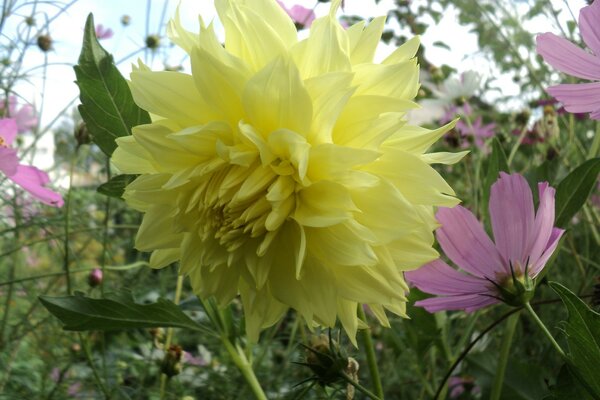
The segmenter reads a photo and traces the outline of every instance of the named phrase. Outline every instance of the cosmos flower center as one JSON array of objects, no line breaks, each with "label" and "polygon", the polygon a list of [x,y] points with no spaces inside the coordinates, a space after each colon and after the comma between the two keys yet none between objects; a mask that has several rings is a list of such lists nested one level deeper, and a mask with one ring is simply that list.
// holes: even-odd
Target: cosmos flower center
[{"label": "cosmos flower center", "polygon": [[0,147],[8,148],[6,147],[8,147],[7,143],[3,137],[1,135],[0,137]]}]

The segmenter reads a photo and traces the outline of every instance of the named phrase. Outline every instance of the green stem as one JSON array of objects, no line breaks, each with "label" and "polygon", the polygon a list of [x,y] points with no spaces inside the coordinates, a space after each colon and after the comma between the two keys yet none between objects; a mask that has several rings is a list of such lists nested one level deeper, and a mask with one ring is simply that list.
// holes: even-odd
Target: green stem
[{"label": "green stem", "polygon": [[[174,300],[175,305],[179,304],[181,296],[184,276],[182,275],[178,275]],[[165,399],[167,382],[168,382],[168,376],[165,374],[161,374],[160,385],[160,398],[161,400]],[[164,351],[166,355],[167,350],[168,352],[172,341],[173,333],[173,328],[168,328],[165,342],[164,347]]]},{"label": "green stem", "polygon": [[383,397],[380,397],[375,394],[371,392],[367,389],[354,380],[344,372],[340,373],[344,380],[353,386],[358,390],[373,400],[383,400]]},{"label": "green stem", "polygon": [[[375,352],[371,336],[371,332],[370,328],[361,330],[361,336],[364,343],[371,379],[374,386],[376,395],[381,399],[385,398],[384,397],[383,387],[379,373],[378,368]],[[360,303],[358,306],[358,317],[366,323],[366,317],[363,308]]]},{"label": "green stem", "polygon": [[71,196],[73,175],[75,163],[77,156],[77,150],[76,153],[72,158],[70,163],[69,176],[69,184],[66,196],[65,205],[65,216],[64,237],[65,235],[64,244],[64,258],[63,267],[66,280],[66,287],[67,295],[71,294],[70,262],[69,240],[70,232],[70,214]]},{"label": "green stem", "polygon": [[502,392],[505,372],[512,343],[514,334],[519,318],[519,312],[509,316],[505,329],[495,377],[490,397],[490,400],[499,400]]},{"label": "green stem", "polygon": [[531,316],[538,325],[542,330],[553,346],[555,348],[562,358],[567,359],[567,357],[563,350],[560,346],[556,341],[545,325],[538,316],[533,309],[529,303],[525,303],[525,307]]},{"label": "green stem", "polygon": [[108,390],[102,381],[94,364],[89,347],[82,334],[78,332],[78,336],[83,349],[85,357],[93,373],[94,379],[100,388],[106,399],[110,399],[111,398],[110,394]]},{"label": "green stem", "polygon": [[226,335],[221,335],[221,341],[231,357],[233,361],[240,371],[254,394],[255,398],[258,400],[267,400],[267,398],[253,370],[253,369],[244,352],[240,347],[234,346]]},{"label": "green stem", "polygon": [[516,143],[513,146],[509,154],[507,161],[509,168],[511,164],[523,140],[527,132],[527,128],[528,127],[524,126],[521,131]]}]

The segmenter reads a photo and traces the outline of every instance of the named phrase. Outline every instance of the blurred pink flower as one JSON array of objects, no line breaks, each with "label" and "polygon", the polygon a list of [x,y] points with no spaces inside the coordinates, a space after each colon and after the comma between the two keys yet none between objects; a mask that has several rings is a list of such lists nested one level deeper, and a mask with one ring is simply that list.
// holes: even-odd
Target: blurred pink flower
[{"label": "blurred pink flower", "polygon": [[463,310],[470,312],[503,301],[510,303],[529,300],[526,296],[531,295],[534,286],[531,280],[537,277],[556,248],[564,230],[553,227],[555,214],[554,189],[545,182],[538,184],[539,198],[539,208],[535,214],[532,192],[527,182],[521,175],[501,173],[500,179],[492,185],[489,204],[489,211],[495,240],[494,244],[474,215],[464,207],[440,208],[436,216],[441,225],[436,234],[439,243],[446,256],[463,270],[456,270],[439,259],[406,274],[407,280],[424,292],[443,296],[418,301],[415,305],[423,307],[430,312],[445,310]]},{"label": "blurred pink flower", "polygon": [[485,146],[485,139],[494,136],[496,127],[495,123],[485,124],[485,126],[482,122],[482,117],[478,116],[470,125],[462,120],[462,119],[458,121],[456,125],[456,129],[460,132],[462,136],[467,137],[471,136],[474,138],[474,142],[477,147],[482,148]]},{"label": "blurred pink flower", "polygon": [[450,391],[449,398],[456,398],[463,394],[466,390],[472,394],[477,394],[481,392],[481,388],[475,384],[475,380],[471,377],[465,377],[453,376],[449,378],[448,385]]},{"label": "blurred pink flower", "polygon": [[105,28],[102,24],[98,24],[95,29],[96,38],[100,40],[104,39],[108,39],[112,37],[113,37],[113,30],[110,28]]},{"label": "blurred pink flower", "polygon": [[[548,63],[555,68],[567,74],[580,78],[596,81],[600,81],[600,1],[596,1],[580,10],[579,25],[582,37],[591,52],[587,52],[567,40],[552,33],[544,33],[537,36],[537,51],[544,59]],[[566,110],[572,113],[591,113],[590,118],[600,120],[600,82],[577,84],[561,84],[547,88],[547,92],[564,104]]]},{"label": "blurred pink flower", "polygon": [[183,362],[186,364],[194,366],[207,366],[208,362],[201,356],[196,357],[194,356],[190,353],[184,350],[183,355]]},{"label": "blurred pink flower", "polygon": [[17,127],[19,133],[23,133],[36,127],[38,123],[38,118],[36,117],[34,108],[30,104],[26,104],[17,109],[17,98],[14,96],[9,96],[8,101],[8,111],[6,105],[7,101],[6,100],[0,103],[0,112],[5,117],[9,117],[15,120]]},{"label": "blurred pink flower", "polygon": [[295,23],[299,29],[305,28],[309,28],[314,20],[315,20],[316,16],[313,10],[299,5],[295,5],[289,10],[281,0],[277,0],[278,3],[285,11]]},{"label": "blurred pink flower", "polygon": [[21,164],[19,162],[16,149],[10,148],[17,134],[17,124],[14,118],[4,118],[0,120],[0,170],[7,178],[15,183],[44,203],[52,206],[61,207],[64,201],[60,195],[44,187],[49,181],[48,175],[44,172],[34,167]]}]

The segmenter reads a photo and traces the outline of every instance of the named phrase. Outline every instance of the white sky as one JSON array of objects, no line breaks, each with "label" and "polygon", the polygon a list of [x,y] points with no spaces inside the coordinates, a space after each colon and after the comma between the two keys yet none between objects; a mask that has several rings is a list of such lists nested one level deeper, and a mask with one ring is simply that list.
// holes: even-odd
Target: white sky
[{"label": "white sky", "polygon": [[[85,19],[89,11],[94,13],[96,23],[112,28],[115,32],[113,38],[102,41],[103,46],[119,60],[143,46],[146,32],[164,34],[165,30],[160,26],[163,9],[166,4],[166,20],[172,15],[179,1],[151,0],[79,0],[53,23],[49,32],[54,41],[54,50],[47,54],[49,63],[59,63],[48,67],[45,91],[46,98],[42,116],[43,127],[63,112],[65,108],[78,94],[72,65],[76,63],[80,49]],[[476,37],[458,23],[456,11],[449,11],[444,17],[440,24],[431,26],[422,37],[423,44],[427,46],[427,58],[436,65],[445,63],[461,71],[475,69],[487,77],[498,75],[493,68],[478,52]],[[201,14],[207,22],[216,17],[211,0],[181,0],[181,13],[184,25],[191,30],[197,30],[197,15]],[[345,14],[359,15],[369,18],[385,14],[393,6],[394,0],[381,0],[378,5],[372,0],[346,0]],[[37,69],[32,74],[30,81],[20,85],[17,90],[22,97],[33,100],[39,107],[42,90],[42,69]],[[26,67],[41,66],[45,56],[34,46],[28,53]],[[519,88],[508,79],[500,80],[500,85],[505,93],[516,94]],[[551,31],[559,32],[547,23],[533,23],[532,33]],[[585,5],[585,0],[569,0],[568,3],[576,17],[580,8]],[[300,4],[312,8],[317,0],[283,0],[287,5]],[[175,50],[169,64],[177,64],[184,60],[184,54]],[[119,66],[127,78],[133,57]],[[328,4],[320,3],[315,10],[318,16],[328,12]],[[131,16],[131,25],[123,28],[120,23],[121,15]],[[452,51],[432,46],[435,41],[442,41],[449,45]],[[22,18],[14,14],[9,20],[13,28]],[[158,56],[154,61],[154,68],[162,68],[162,60]],[[382,44],[379,53],[388,53],[391,49]],[[556,7],[564,7],[563,0],[553,0]],[[11,35],[10,24],[5,27],[4,34]],[[47,9],[50,16],[55,15],[56,9]],[[565,11],[561,15],[566,19],[571,16]],[[149,4],[150,8],[148,24],[146,14]],[[138,53],[140,57],[144,58],[144,53]],[[40,14],[38,21],[44,20]]]}]

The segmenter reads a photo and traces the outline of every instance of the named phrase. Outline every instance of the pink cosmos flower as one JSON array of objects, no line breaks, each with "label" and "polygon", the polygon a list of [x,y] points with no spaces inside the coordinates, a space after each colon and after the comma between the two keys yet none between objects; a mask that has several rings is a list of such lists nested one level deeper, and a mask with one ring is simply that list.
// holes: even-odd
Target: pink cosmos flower
[{"label": "pink cosmos flower", "polygon": [[462,119],[458,121],[456,125],[456,129],[460,132],[462,136],[466,137],[470,136],[474,138],[474,142],[477,147],[482,148],[485,146],[485,139],[494,136],[496,127],[495,123],[483,124],[481,116],[478,116],[470,125],[462,120]]},{"label": "pink cosmos flower", "polygon": [[10,147],[15,139],[18,129],[15,119],[9,118],[0,119],[0,171],[9,179],[41,201],[46,204],[58,207],[63,206],[63,200],[60,195],[44,187],[49,181],[48,175],[44,172],[34,167],[21,164],[20,165],[16,150]]},{"label": "pink cosmos flower", "polygon": [[313,10],[299,5],[295,5],[289,10],[281,0],[277,0],[278,4],[282,7],[294,22],[299,29],[305,28],[309,28],[312,24],[316,17],[316,16]]},{"label": "pink cosmos flower", "polygon": [[102,24],[98,24],[95,29],[96,38],[100,40],[104,39],[108,39],[112,37],[114,33],[112,29],[110,28],[105,28]]},{"label": "pink cosmos flower", "polygon": [[450,391],[449,398],[457,398],[467,391],[474,395],[481,392],[481,388],[475,384],[475,381],[473,377],[465,376],[467,377],[451,376],[448,381],[448,386]]},{"label": "pink cosmos flower", "polygon": [[[9,96],[8,101],[4,101],[0,103],[0,113],[15,120],[17,125],[18,133],[23,133],[36,127],[38,123],[38,118],[36,117],[34,108],[30,104],[26,104],[19,108],[17,108],[17,98],[14,96]],[[6,103],[8,103],[8,107],[6,107]]]},{"label": "pink cosmos flower", "polygon": [[555,207],[554,202],[555,190],[545,182],[538,184],[539,196],[539,208],[535,214],[532,193],[527,181],[520,175],[501,173],[500,179],[491,186],[489,208],[495,244],[490,238],[474,215],[464,207],[440,208],[436,216],[442,226],[436,232],[437,239],[446,256],[461,269],[455,269],[439,259],[405,275],[408,280],[422,291],[442,296],[418,301],[415,305],[423,307],[430,312],[445,310],[463,310],[470,312],[503,301],[513,304],[529,300],[526,296],[531,295],[534,286],[531,280],[537,277],[556,248],[564,230],[554,227]]},{"label": "pink cosmos flower", "polygon": [[[544,59],[548,63],[557,69],[567,74],[580,78],[591,80],[600,81],[600,1],[596,1],[580,10],[579,27],[584,41],[592,52],[587,52],[565,39],[550,33],[541,34],[537,36],[537,51]],[[564,104],[566,110],[572,113],[591,113],[590,118],[600,120],[600,82],[577,84],[561,84],[547,88],[548,93]]]}]

